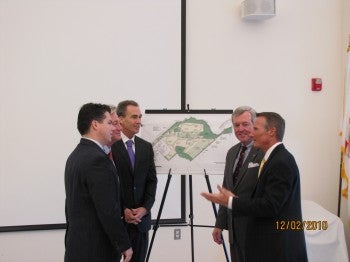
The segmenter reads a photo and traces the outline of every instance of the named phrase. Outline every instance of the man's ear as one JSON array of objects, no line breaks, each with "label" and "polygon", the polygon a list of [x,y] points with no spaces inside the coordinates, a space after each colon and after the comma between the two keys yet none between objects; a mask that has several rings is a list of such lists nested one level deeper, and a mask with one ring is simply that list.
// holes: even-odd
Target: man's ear
[{"label": "man's ear", "polygon": [[93,130],[97,130],[99,122],[96,120],[92,120],[91,127]]},{"label": "man's ear", "polygon": [[268,134],[272,137],[274,137],[276,133],[276,129],[277,128],[273,127],[268,130]]}]

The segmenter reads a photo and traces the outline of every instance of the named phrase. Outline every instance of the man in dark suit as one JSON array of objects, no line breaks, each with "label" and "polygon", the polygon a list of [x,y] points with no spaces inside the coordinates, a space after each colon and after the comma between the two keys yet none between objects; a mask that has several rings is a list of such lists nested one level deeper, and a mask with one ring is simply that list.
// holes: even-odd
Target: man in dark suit
[{"label": "man in dark suit", "polygon": [[[241,198],[250,198],[256,184],[258,171],[260,162],[263,156],[263,151],[253,147],[253,142],[252,135],[254,122],[256,118],[256,112],[251,107],[243,106],[235,109],[232,115],[232,122],[235,135],[240,142],[230,148],[227,154],[224,175],[223,187],[228,189]],[[231,261],[240,262],[244,261],[246,231],[248,218],[244,216],[232,217],[231,210],[222,205],[220,205],[214,229],[212,234],[215,242],[221,245],[222,241],[222,233],[223,229],[229,230],[229,237],[231,256]]]},{"label": "man in dark suit", "polygon": [[119,118],[122,129],[121,139],[112,145],[112,153],[118,171],[121,188],[122,207],[124,212],[124,218],[133,250],[132,262],[144,262],[147,252],[149,238],[148,234],[151,227],[151,209],[155,200],[157,181],[154,159],[154,153],[152,144],[136,136],[140,129],[142,115],[138,104],[130,99],[119,103],[117,107],[117,114]]},{"label": "man in dark suit", "polygon": [[110,113],[110,108],[106,105],[89,103],[82,106],[79,112],[77,124],[78,129],[82,137],[80,142],[68,158],[66,163],[65,174],[66,204],[66,217],[67,227],[65,239],[65,262],[116,262],[120,260],[120,252],[124,257],[124,261],[130,261],[132,254],[132,250],[128,236],[121,217],[121,212],[119,198],[119,187],[116,168],[102,148],[111,142],[112,133],[114,129]]},{"label": "man in dark suit", "polygon": [[261,163],[258,175],[258,181],[253,193],[251,199],[241,198],[225,188],[218,187],[219,193],[214,194],[202,193],[202,195],[209,200],[226,206],[232,210],[233,216],[245,215],[251,217],[247,226],[246,257],[247,262],[259,261],[264,262],[307,262],[307,257],[304,233],[302,223],[300,187],[300,180],[298,168],[294,158],[290,152],[286,149],[282,143],[285,127],[285,121],[279,114],[271,112],[258,113],[254,128],[253,137],[255,146],[261,148],[265,153],[264,157]]}]

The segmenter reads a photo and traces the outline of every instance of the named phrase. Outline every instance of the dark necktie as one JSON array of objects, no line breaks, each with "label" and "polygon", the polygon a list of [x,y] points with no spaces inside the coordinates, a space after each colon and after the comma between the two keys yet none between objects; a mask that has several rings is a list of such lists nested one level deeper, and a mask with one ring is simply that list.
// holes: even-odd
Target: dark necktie
[{"label": "dark necktie", "polygon": [[133,143],[133,141],[132,140],[128,140],[127,142],[126,140],[127,149],[130,160],[132,165],[132,169],[134,169],[135,155],[132,147]]},{"label": "dark necktie", "polygon": [[246,146],[242,145],[240,151],[239,156],[235,169],[233,173],[233,185],[235,185],[238,177],[239,172],[242,166],[244,159],[245,152],[247,148]]},{"label": "dark necktie", "polygon": [[112,152],[111,150],[108,154],[108,155],[111,161],[112,160],[113,162],[113,157]]},{"label": "dark necktie", "polygon": [[113,157],[112,151],[111,150],[108,154],[109,158],[112,162],[115,167],[115,163]]}]

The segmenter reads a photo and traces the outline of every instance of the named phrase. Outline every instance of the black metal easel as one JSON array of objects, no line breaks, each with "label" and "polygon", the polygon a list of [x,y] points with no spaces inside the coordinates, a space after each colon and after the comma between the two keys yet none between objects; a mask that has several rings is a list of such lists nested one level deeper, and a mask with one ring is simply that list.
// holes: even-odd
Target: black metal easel
[{"label": "black metal easel", "polygon": [[[159,210],[157,216],[157,218],[153,227],[153,232],[150,244],[145,261],[148,262],[152,249],[156,233],[159,227],[159,223],[167,194],[170,182],[172,176],[171,173],[171,169],[169,169],[168,177],[167,180],[165,188],[163,194]],[[189,190],[190,210],[189,217],[190,221],[188,225],[189,227],[190,225],[191,239],[191,261],[194,262],[194,227],[213,227],[211,226],[204,226],[194,225],[193,222],[194,215],[193,208],[193,194],[192,175],[189,175]],[[211,194],[212,193],[212,189],[210,183],[209,176],[207,175],[205,170],[204,169],[206,183],[207,183],[208,190]],[[226,259],[227,262],[229,262],[229,259],[224,239],[222,235],[223,243],[223,247]],[[212,203],[213,211],[214,211],[215,219],[217,216],[217,212],[216,207],[214,203]]]},{"label": "black metal easel", "polygon": [[[232,110],[218,110],[214,109],[202,110],[192,110],[186,102],[186,36],[187,32],[186,27],[186,18],[187,8],[186,4],[187,0],[181,0],[181,93],[180,110],[165,109],[157,110],[145,110],[145,113],[156,114],[223,114],[232,114]],[[189,216],[190,220],[190,224],[188,224],[191,228],[191,246],[192,262],[194,262],[194,236],[193,227],[213,227],[211,226],[201,226],[193,224],[193,203],[192,180],[192,175],[189,175],[189,183],[190,205],[190,212]],[[148,262],[152,248],[157,229],[158,229],[163,206],[167,193],[171,177],[170,170],[169,171],[168,178],[166,186],[163,195],[160,207],[155,225],[153,227],[154,231],[153,233],[151,242],[147,253],[146,262]],[[229,262],[229,260],[224,240],[223,242],[223,246],[227,262]],[[208,189],[210,193],[212,192],[210,184],[209,178],[206,177]],[[215,216],[217,218],[217,213],[216,208],[214,203],[213,208]]]},{"label": "black metal easel", "polygon": [[146,258],[146,262],[150,261],[149,260],[149,259],[156,233],[159,227],[159,223],[163,208],[166,197],[168,190],[170,182],[172,176],[171,173],[171,169],[169,169],[168,176],[165,188],[163,194],[159,210],[158,211],[157,218],[155,223],[153,227],[153,232],[149,248],[147,254]]},{"label": "black metal easel", "polygon": [[[210,182],[209,177],[206,173],[206,170],[204,170],[205,176],[206,181],[209,193],[212,193],[213,192],[211,186]],[[222,237],[223,243],[222,243],[226,259],[227,262],[229,262],[229,259],[226,246],[225,241],[223,235],[220,237]],[[218,214],[215,204],[212,201],[212,205],[215,216],[216,219],[218,215]]]}]

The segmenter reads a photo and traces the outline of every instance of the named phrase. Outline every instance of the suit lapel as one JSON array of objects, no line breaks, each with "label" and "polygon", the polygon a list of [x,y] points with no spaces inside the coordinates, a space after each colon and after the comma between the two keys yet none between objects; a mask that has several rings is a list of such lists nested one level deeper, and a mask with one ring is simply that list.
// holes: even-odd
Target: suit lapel
[{"label": "suit lapel", "polygon": [[253,196],[254,195],[256,191],[259,184],[263,180],[264,180],[267,174],[267,169],[268,171],[271,162],[273,162],[273,159],[276,153],[281,150],[285,148],[283,144],[281,144],[274,148],[274,149],[271,153],[264,165],[260,172],[260,174],[257,180],[255,188],[253,192]]},{"label": "suit lapel", "polygon": [[281,144],[279,145],[275,148],[274,148],[264,165],[260,173],[259,178],[259,179],[265,177],[266,170],[268,170],[268,168],[276,153],[284,148],[284,146],[285,145]]},{"label": "suit lapel", "polygon": [[101,147],[94,142],[90,140],[85,138],[81,138],[80,143],[81,145],[85,145],[93,147],[97,149],[102,153],[106,155],[108,158],[108,156]]},{"label": "suit lapel", "polygon": [[239,152],[240,144],[239,144],[235,146],[230,155],[228,159],[229,166],[227,170],[228,170],[229,173],[227,177],[227,184],[232,191],[233,189],[233,175],[234,169],[233,171],[235,161],[237,157]]},{"label": "suit lapel", "polygon": [[252,147],[249,153],[249,154],[243,164],[238,175],[237,182],[235,186],[234,185],[234,189],[239,185],[248,169],[248,166],[249,162],[253,162],[257,155],[257,150],[253,147]]},{"label": "suit lapel", "polygon": [[135,156],[134,171],[135,175],[137,172],[135,172],[139,169],[142,158],[143,160],[145,155],[146,157],[149,153],[148,148],[143,140],[137,136],[135,136]]},{"label": "suit lapel", "polygon": [[[118,150],[118,154],[115,157],[117,161],[116,160],[117,164],[116,162],[117,166],[120,160],[122,162],[127,162],[128,164],[129,170],[132,175],[133,173],[131,165],[131,162],[126,148],[123,141],[121,140],[120,140],[116,142],[116,146]],[[135,157],[136,159],[136,155],[135,153]],[[119,157],[119,161],[118,162],[118,159]]]}]

